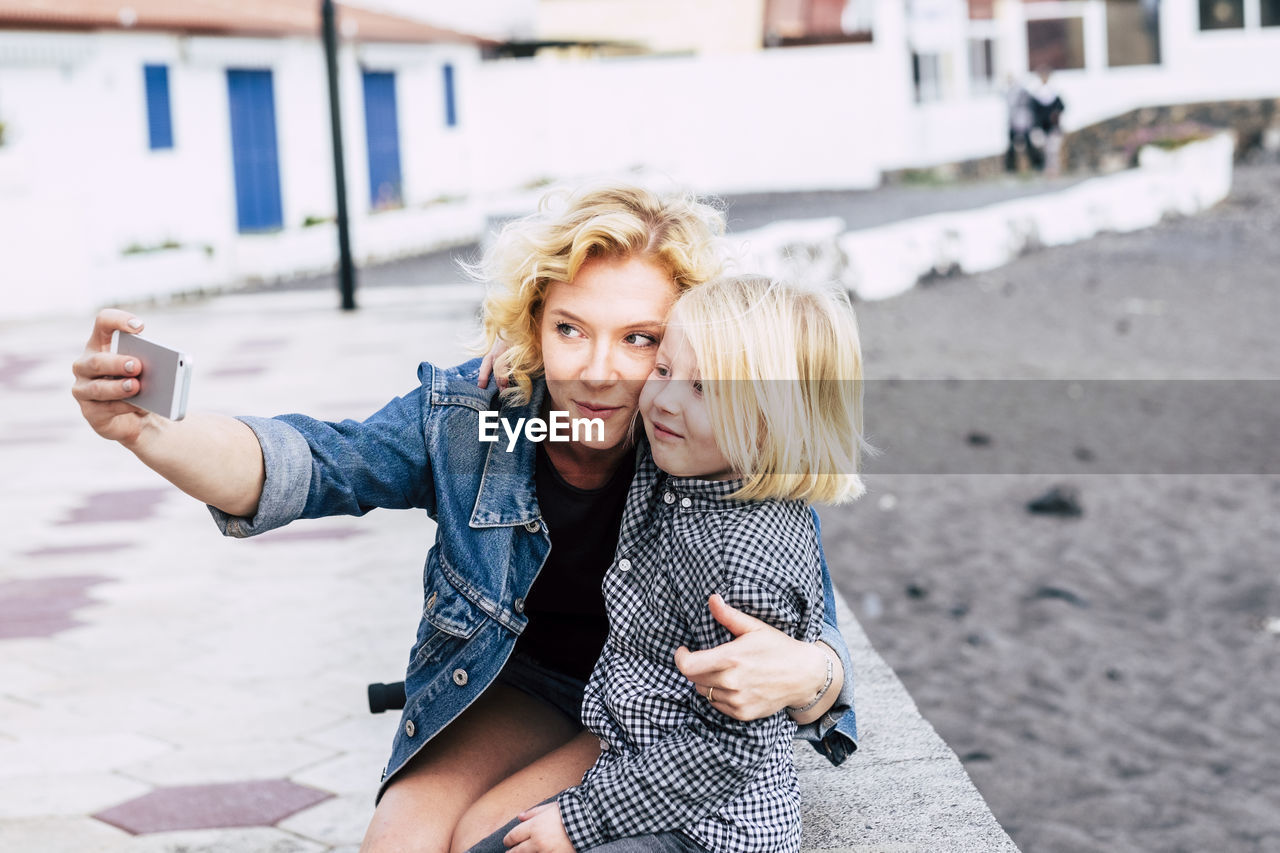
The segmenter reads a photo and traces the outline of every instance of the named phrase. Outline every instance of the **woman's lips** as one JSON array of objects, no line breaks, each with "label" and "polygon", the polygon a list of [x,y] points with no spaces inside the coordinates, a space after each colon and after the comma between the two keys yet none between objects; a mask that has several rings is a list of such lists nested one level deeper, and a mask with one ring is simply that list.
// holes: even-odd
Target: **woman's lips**
[{"label": "woman's lips", "polygon": [[607,406],[583,402],[576,400],[572,400],[575,406],[589,417],[607,419],[612,415],[622,410],[625,407],[619,406]]}]

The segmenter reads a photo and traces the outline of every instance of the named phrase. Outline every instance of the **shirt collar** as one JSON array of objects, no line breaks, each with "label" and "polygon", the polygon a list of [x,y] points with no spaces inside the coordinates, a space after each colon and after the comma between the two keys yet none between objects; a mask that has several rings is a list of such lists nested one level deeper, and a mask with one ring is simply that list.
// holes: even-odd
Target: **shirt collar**
[{"label": "shirt collar", "polygon": [[[469,525],[475,528],[530,524],[538,520],[540,513],[537,503],[534,476],[536,468],[536,443],[522,439],[508,452],[505,436],[501,440],[490,443],[485,457],[482,477]],[[545,382],[540,378],[533,382],[530,401],[522,406],[499,405],[500,416],[513,422],[520,418],[538,417],[546,394]]]}]

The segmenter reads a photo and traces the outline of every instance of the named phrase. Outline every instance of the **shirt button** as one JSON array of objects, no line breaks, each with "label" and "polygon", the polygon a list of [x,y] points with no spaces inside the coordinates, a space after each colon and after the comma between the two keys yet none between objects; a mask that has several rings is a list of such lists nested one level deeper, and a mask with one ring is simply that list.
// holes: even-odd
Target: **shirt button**
[{"label": "shirt button", "polygon": [[684,508],[688,508],[692,506],[692,502],[690,498],[685,497],[681,499],[681,506]]},{"label": "shirt button", "polygon": [[663,499],[664,503],[668,504],[672,504],[675,500],[675,495],[668,491],[663,494]]},{"label": "shirt button", "polygon": [[416,726],[413,720],[408,720],[405,724],[404,729],[407,736],[413,738],[416,732]]},{"label": "shirt button", "polygon": [[606,751],[610,749],[610,745],[607,740],[601,739],[600,742],[600,747],[602,751]]},{"label": "shirt button", "polygon": [[628,558],[624,558],[618,561],[618,568],[624,572],[629,571],[632,567],[632,563]]},{"label": "shirt button", "polygon": [[455,684],[461,687],[466,685],[468,681],[468,673],[463,669],[460,668],[453,671],[452,678]]},{"label": "shirt button", "polygon": [[518,614],[523,614],[525,607],[525,598],[516,598],[513,603],[513,609]]},{"label": "shirt button", "polygon": [[524,525],[526,530],[531,533],[536,533],[540,531],[541,527],[540,523],[537,521],[532,521]]}]

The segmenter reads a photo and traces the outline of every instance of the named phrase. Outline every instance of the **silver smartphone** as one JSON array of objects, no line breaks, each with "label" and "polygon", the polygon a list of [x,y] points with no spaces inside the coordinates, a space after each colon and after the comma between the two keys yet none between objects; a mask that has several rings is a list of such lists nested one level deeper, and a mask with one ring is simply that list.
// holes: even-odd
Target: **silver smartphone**
[{"label": "silver smartphone", "polygon": [[111,352],[134,357],[141,362],[141,372],[137,376],[141,390],[126,402],[175,421],[185,417],[192,370],[191,359],[185,353],[162,346],[133,334],[116,331],[112,335]]}]

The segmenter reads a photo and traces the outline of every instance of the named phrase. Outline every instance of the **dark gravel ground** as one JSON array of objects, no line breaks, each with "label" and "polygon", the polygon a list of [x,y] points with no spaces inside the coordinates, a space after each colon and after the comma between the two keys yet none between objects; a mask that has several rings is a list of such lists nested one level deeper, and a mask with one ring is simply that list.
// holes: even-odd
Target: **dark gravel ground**
[{"label": "dark gravel ground", "polygon": [[[923,712],[962,759],[1001,822],[1026,853],[1045,851],[1280,851],[1280,475],[1087,474],[1076,467],[1066,474],[1000,475],[870,475],[868,495],[852,507],[824,511],[824,537],[837,582],[880,652],[901,676]],[[1103,236],[1084,244],[1035,253],[990,274],[941,280],[890,301],[858,305],[869,376],[882,378],[1143,379],[1280,379],[1280,164],[1240,168],[1231,198],[1206,214],[1134,234]],[[931,434],[939,455],[1001,452],[1002,436],[1019,431],[1016,413],[982,427],[990,442],[974,450],[962,423]],[[1077,489],[1084,514],[1076,518],[1032,516],[1025,503],[1059,483]],[[1257,383],[1275,404],[1252,408],[1275,437],[1280,409],[1274,383]],[[1192,400],[1177,414],[1189,423],[1220,413]],[[1228,445],[1221,449],[1222,468],[1236,470],[1239,456],[1260,450]]]}]

